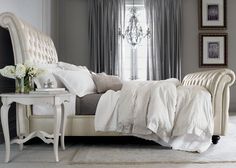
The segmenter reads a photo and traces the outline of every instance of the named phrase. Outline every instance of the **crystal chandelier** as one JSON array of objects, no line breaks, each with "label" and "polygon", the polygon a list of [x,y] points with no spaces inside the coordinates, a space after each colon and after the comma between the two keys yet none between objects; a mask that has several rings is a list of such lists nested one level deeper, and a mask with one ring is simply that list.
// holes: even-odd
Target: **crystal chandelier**
[{"label": "crystal chandelier", "polygon": [[130,10],[131,16],[129,20],[129,24],[126,29],[124,35],[120,29],[119,30],[119,35],[123,36],[122,37],[122,38],[126,38],[128,43],[132,45],[134,47],[141,42],[143,38],[148,37],[149,39],[150,35],[150,32],[149,27],[144,35],[143,30],[139,23],[139,21],[136,15],[137,13],[137,9],[138,8],[134,7],[134,0],[133,1],[133,6]]}]

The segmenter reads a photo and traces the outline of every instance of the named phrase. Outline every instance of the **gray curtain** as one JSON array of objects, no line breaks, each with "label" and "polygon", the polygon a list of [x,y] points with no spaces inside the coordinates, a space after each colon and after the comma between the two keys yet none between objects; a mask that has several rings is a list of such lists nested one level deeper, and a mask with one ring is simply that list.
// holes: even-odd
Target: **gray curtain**
[{"label": "gray curtain", "polygon": [[120,14],[125,5],[124,0],[89,0],[89,35],[90,53],[91,67],[94,72],[106,72],[107,74],[111,74],[118,75],[120,71],[119,66],[119,62],[118,39],[119,41],[118,32],[118,28],[120,27],[121,21]]},{"label": "gray curtain", "polygon": [[148,54],[148,80],[157,80],[175,77],[181,79],[181,67],[182,45],[181,27],[182,9],[182,0],[145,0],[145,5],[147,17],[147,23],[149,28],[151,32],[151,37],[148,41],[148,47],[149,45]]}]

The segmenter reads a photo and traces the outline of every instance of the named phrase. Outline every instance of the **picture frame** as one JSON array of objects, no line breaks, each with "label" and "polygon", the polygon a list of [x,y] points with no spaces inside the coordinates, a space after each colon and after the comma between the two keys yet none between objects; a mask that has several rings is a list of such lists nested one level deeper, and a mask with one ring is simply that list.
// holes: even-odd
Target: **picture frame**
[{"label": "picture frame", "polygon": [[199,0],[199,29],[226,29],[227,27],[227,16],[226,18],[227,12],[227,5],[226,1],[228,0]]},{"label": "picture frame", "polygon": [[227,33],[200,33],[199,36],[199,67],[227,67],[228,64],[227,59],[227,45],[228,37]]}]

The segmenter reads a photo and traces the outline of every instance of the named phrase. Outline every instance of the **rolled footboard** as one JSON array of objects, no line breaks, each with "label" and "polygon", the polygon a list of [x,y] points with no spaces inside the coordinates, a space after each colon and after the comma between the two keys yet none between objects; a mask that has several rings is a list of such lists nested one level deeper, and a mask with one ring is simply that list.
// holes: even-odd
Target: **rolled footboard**
[{"label": "rolled footboard", "polygon": [[200,72],[189,74],[185,76],[181,84],[185,86],[190,85],[197,85],[205,87],[211,94],[212,96],[212,103],[214,118],[214,135],[225,135],[227,129],[229,104],[230,100],[230,94],[229,90],[230,86],[234,83],[235,79],[235,75],[233,71],[229,69],[220,69],[216,70],[213,70]]}]

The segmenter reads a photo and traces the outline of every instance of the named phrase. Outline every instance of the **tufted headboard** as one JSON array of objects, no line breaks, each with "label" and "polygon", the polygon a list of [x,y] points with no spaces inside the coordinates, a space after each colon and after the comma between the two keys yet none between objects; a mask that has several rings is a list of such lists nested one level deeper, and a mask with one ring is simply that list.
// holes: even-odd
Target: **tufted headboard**
[{"label": "tufted headboard", "polygon": [[5,12],[5,13],[0,14],[0,26],[9,30],[13,47],[14,57],[15,64],[19,63],[30,62],[34,64],[48,64],[57,63],[58,61],[57,53],[53,42],[51,38],[45,34],[41,32],[24,21],[15,16],[14,14],[9,12]]},{"label": "tufted headboard", "polygon": [[196,85],[205,87],[211,94],[212,98],[212,106],[214,118],[214,134],[217,135],[225,135],[227,130],[228,120],[229,115],[228,115],[230,99],[230,87],[235,81],[235,75],[233,71],[229,69],[216,69],[218,70],[213,70],[200,72],[196,72],[191,74],[187,74],[184,78],[182,82],[184,86],[192,85]]}]

